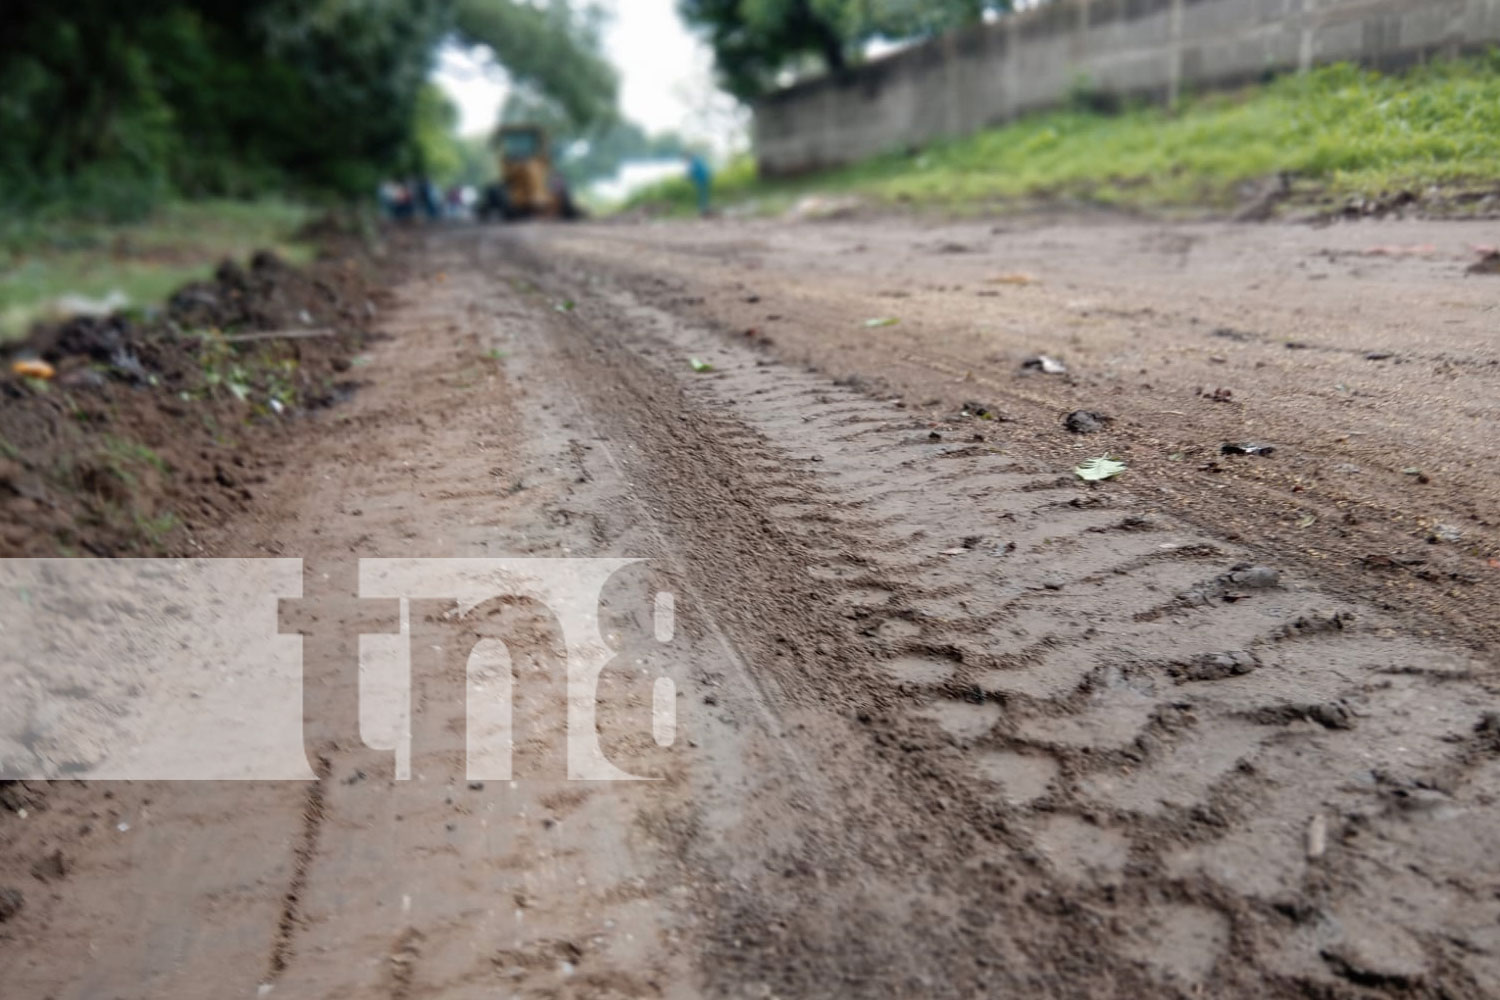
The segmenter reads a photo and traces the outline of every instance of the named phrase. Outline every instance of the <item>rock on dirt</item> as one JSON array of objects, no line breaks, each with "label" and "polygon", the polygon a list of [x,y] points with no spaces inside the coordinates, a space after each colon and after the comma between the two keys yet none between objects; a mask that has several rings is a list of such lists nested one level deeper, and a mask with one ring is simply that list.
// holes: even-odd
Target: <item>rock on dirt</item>
[{"label": "rock on dirt", "polygon": [[992,405],[971,401],[967,401],[962,404],[961,416],[967,416],[982,419],[1003,422],[1008,422],[1009,418],[995,409]]},{"label": "rock on dirt", "polygon": [[1246,442],[1241,443],[1227,442],[1220,447],[1221,455],[1269,456],[1275,452],[1275,446],[1264,443]]},{"label": "rock on dirt", "polygon": [[1236,586],[1252,589],[1267,589],[1279,586],[1280,582],[1280,576],[1278,571],[1270,567],[1262,566],[1251,566],[1232,570],[1228,575],[1228,581]]},{"label": "rock on dirt", "polygon": [[1036,355],[1023,361],[1021,367],[1023,374],[1038,372],[1045,374],[1063,374],[1068,370],[1062,361],[1046,355]]},{"label": "rock on dirt", "polygon": [[1106,425],[1113,421],[1112,417],[1098,412],[1085,410],[1076,410],[1066,415],[1064,419],[1064,426],[1069,432],[1077,434],[1089,434],[1096,433],[1104,429]]}]

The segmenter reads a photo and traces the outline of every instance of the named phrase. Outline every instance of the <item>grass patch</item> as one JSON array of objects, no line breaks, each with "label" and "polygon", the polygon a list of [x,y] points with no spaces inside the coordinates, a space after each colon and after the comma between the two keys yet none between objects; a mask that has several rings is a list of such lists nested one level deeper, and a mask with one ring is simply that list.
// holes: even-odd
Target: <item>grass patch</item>
[{"label": "grass patch", "polygon": [[[885,202],[954,209],[1039,200],[1074,199],[1144,208],[1184,206],[1225,207],[1238,201],[1240,184],[1279,172],[1290,173],[1302,198],[1376,197],[1397,192],[1491,186],[1500,180],[1500,53],[1486,57],[1437,62],[1400,75],[1385,75],[1346,65],[1324,67],[1301,76],[1288,75],[1263,86],[1188,99],[1174,111],[1156,107],[1133,107],[1115,115],[1075,108],[1034,115],[1010,125],[934,145],[918,153],[886,155],[818,175],[783,181],[759,181],[748,161],[732,164],[715,182],[720,205],[758,203],[761,210],[778,211],[808,193],[854,194]],[[686,181],[671,180],[638,193],[628,207],[657,207],[684,214],[694,211],[693,191]]]},{"label": "grass patch", "polygon": [[250,202],[222,201],[167,203],[139,222],[104,225],[66,216],[42,215],[0,222],[0,341],[22,335],[35,321],[53,318],[65,311],[62,300],[70,296],[100,301],[118,292],[131,308],[156,305],[183,283],[207,277],[223,257],[243,258],[256,249],[269,248],[298,263],[312,258],[312,250],[295,242],[294,234],[310,217],[310,208],[274,198]]},{"label": "grass patch", "polygon": [[102,439],[104,453],[123,471],[122,476],[129,477],[128,468],[135,466],[147,466],[162,474],[166,474],[168,470],[166,463],[154,450],[142,443],[128,440],[106,434]]},{"label": "grass patch", "polygon": [[[780,200],[802,191],[824,189],[843,179],[837,174],[821,175],[817,178],[805,178],[796,183],[763,181],[758,177],[753,157],[740,155],[715,174],[713,184],[713,199],[716,206],[737,205],[769,198]],[[696,215],[698,211],[696,189],[684,175],[667,179],[640,188],[615,210],[620,211],[642,208],[654,211],[666,211],[675,215]]]}]

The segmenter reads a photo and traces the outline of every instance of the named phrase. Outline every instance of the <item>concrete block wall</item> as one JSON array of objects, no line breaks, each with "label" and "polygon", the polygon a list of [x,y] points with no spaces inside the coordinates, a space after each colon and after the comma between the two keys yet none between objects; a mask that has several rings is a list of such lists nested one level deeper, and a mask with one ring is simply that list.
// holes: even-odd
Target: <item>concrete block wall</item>
[{"label": "concrete block wall", "polygon": [[843,164],[969,132],[1061,103],[1079,82],[1120,97],[1172,101],[1183,91],[1237,86],[1279,72],[1303,70],[1317,64],[1347,61],[1393,70],[1436,55],[1452,55],[1500,44],[1500,0],[1056,0],[1041,7],[939,38],[860,66],[843,77],[814,79],[765,97],[755,108],[754,140],[761,171],[768,176],[793,174]]}]

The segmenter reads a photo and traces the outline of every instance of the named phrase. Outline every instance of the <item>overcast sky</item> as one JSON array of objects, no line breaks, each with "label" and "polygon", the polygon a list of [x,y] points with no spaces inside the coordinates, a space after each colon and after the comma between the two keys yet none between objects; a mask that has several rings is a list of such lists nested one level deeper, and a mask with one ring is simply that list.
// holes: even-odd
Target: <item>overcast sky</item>
[{"label": "overcast sky", "polygon": [[[673,129],[722,144],[739,127],[727,107],[731,102],[716,93],[712,84],[712,57],[709,48],[688,32],[676,14],[675,0],[606,0],[606,6],[615,13],[606,35],[606,51],[619,70],[621,81],[621,104],[624,115],[652,132]],[[472,50],[444,49],[435,78],[453,98],[461,110],[460,130],[465,134],[486,133],[493,128],[505,93],[503,73],[489,60],[480,61]]]}]

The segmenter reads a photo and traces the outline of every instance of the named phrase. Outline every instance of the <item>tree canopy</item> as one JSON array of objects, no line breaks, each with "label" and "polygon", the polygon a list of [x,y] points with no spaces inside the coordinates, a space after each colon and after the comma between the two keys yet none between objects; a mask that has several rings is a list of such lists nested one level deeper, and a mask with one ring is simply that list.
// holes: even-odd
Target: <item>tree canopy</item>
[{"label": "tree canopy", "polygon": [[602,13],[596,7],[573,8],[566,0],[552,0],[544,6],[535,6],[525,0],[456,0],[455,22],[458,33],[469,44],[489,46],[517,86],[547,96],[561,108],[571,126],[585,127],[604,123],[616,117],[617,77],[614,67],[601,56]]},{"label": "tree canopy", "polygon": [[365,191],[384,173],[424,169],[422,133],[449,112],[427,82],[437,47],[448,39],[491,47],[514,80],[549,97],[577,129],[615,120],[617,76],[600,52],[598,12],[558,0],[256,0],[8,0],[0,56],[0,204],[20,206],[66,201],[117,215],[132,214],[169,190],[188,195],[248,195],[277,187],[353,193]]},{"label": "tree canopy", "polygon": [[780,85],[788,74],[797,75],[816,70],[838,73],[861,59],[865,45],[874,39],[899,40],[921,38],[981,20],[987,12],[1008,12],[1015,0],[679,0],[680,15],[706,37],[714,50],[720,79],[726,89],[743,100],[753,100]]}]

